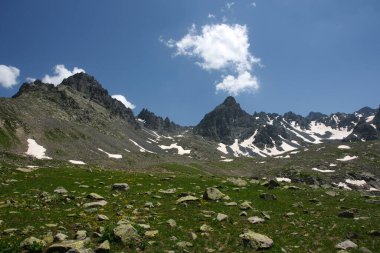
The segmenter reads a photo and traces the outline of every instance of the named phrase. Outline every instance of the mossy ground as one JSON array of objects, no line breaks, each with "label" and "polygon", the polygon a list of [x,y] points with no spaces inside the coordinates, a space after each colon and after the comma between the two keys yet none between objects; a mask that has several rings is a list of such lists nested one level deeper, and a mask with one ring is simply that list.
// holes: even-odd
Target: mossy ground
[{"label": "mossy ground", "polygon": [[[0,169],[1,176],[0,183],[0,218],[3,222],[0,226],[0,232],[12,227],[19,230],[12,234],[0,234],[0,252],[17,252],[21,241],[30,236],[41,238],[48,232],[64,232],[72,238],[77,230],[86,229],[90,235],[100,226],[113,227],[121,218],[129,218],[143,236],[145,230],[136,224],[149,224],[152,230],[160,231],[156,237],[143,239],[144,252],[163,252],[167,250],[182,251],[175,245],[179,241],[188,241],[194,245],[186,249],[190,252],[207,252],[207,249],[214,249],[218,252],[250,252],[243,245],[239,236],[246,228],[266,235],[274,240],[274,246],[266,252],[279,252],[284,249],[288,252],[335,252],[334,245],[346,239],[348,234],[356,233],[359,237],[351,240],[373,252],[380,252],[380,239],[367,234],[371,230],[380,230],[380,219],[379,204],[369,203],[359,192],[336,190],[341,195],[334,197],[326,195],[324,189],[314,189],[299,184],[300,190],[289,190],[282,187],[270,190],[263,186],[249,183],[246,187],[239,188],[225,181],[225,177],[212,176],[202,173],[195,167],[191,171],[188,167],[178,166],[178,172],[175,164],[167,164],[162,166],[170,170],[170,173],[147,173],[131,172],[85,167],[40,168],[30,173],[18,172],[13,166],[2,165]],[[248,216],[239,216],[241,210],[236,206],[229,207],[220,202],[202,200],[185,205],[175,204],[179,194],[189,192],[200,198],[206,187],[216,186],[234,201],[239,203],[245,200],[252,202],[253,210],[247,210]],[[108,201],[108,205],[93,212],[86,212],[81,205],[86,202],[91,202],[85,198],[91,192],[100,194]],[[358,208],[357,217],[367,217],[360,220],[340,218],[336,215],[345,208]],[[262,217],[261,211],[267,211],[271,218],[262,224],[250,224],[246,218],[255,215]],[[128,191],[117,193],[111,190],[111,184],[120,182],[128,183],[131,187]],[[135,248],[130,249],[114,241],[111,245],[112,252],[135,252]],[[60,185],[69,191],[70,201],[53,192]],[[273,201],[262,200],[259,196],[263,191],[277,195],[277,200]],[[199,228],[204,224],[210,225],[214,230],[203,236]],[[221,222],[215,220],[218,212],[229,215],[229,220]],[[177,188],[176,194],[161,194],[159,189]],[[52,201],[45,203],[40,196],[41,192],[50,193]],[[97,214],[106,214],[110,221],[96,221]],[[172,228],[165,222],[169,219],[175,219],[177,226]],[[99,239],[93,239],[90,247],[94,248],[100,243]],[[191,239],[190,232],[196,233],[198,237],[195,241]],[[145,207],[146,202],[152,202],[155,207],[149,208]],[[312,203],[309,199],[318,199],[321,204]],[[57,224],[57,227],[49,228],[45,224]],[[295,207],[294,203],[302,203],[303,207]],[[28,225],[34,228],[27,231]],[[291,211],[293,216],[286,216]],[[134,208],[126,208],[130,204]],[[212,214],[203,211],[212,211]]]}]

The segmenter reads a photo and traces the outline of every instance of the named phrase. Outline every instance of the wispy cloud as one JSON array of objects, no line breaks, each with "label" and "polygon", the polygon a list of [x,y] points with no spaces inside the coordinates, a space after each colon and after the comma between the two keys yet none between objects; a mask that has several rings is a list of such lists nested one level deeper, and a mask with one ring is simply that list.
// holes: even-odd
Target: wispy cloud
[{"label": "wispy cloud", "polygon": [[227,8],[229,9],[233,7],[234,4],[235,6],[235,2],[227,2],[226,5]]},{"label": "wispy cloud", "polygon": [[17,68],[12,66],[0,65],[0,86],[4,87],[5,88],[11,88],[18,83],[17,80],[17,79],[20,74],[20,70]]},{"label": "wispy cloud", "polygon": [[86,71],[82,69],[77,67],[74,67],[72,71],[71,71],[64,66],[63,64],[59,64],[54,67],[54,74],[52,75],[45,75],[42,80],[45,83],[50,83],[56,85],[60,84],[63,80],[64,79],[73,75],[77,73],[85,72]]},{"label": "wispy cloud", "polygon": [[187,34],[181,39],[177,41],[172,39],[165,43],[167,46],[176,50],[175,54],[195,58],[197,59],[196,64],[202,68],[209,71],[211,70],[228,71],[232,73],[223,78],[223,81],[217,84],[217,90],[222,90],[234,95],[237,95],[242,92],[251,92],[259,89],[259,84],[256,77],[251,74],[253,66],[260,64],[260,59],[252,55],[249,51],[250,43],[249,45],[248,31],[246,26],[237,24],[233,25],[225,24],[217,24],[213,25],[204,25],[199,33],[195,25],[192,25]]},{"label": "wispy cloud", "polygon": [[119,101],[124,104],[125,107],[127,108],[134,109],[136,106],[130,102],[122,95],[112,95],[112,99],[113,98]]},{"label": "wispy cloud", "polygon": [[208,18],[212,19],[216,17],[214,14],[209,13],[208,16]]}]

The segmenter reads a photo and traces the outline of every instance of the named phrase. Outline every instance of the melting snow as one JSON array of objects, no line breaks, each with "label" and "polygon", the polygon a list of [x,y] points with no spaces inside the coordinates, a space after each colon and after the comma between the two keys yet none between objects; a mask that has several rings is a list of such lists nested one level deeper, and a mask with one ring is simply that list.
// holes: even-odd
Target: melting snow
[{"label": "melting snow", "polygon": [[170,149],[177,149],[179,155],[190,154],[191,150],[187,150],[183,149],[183,147],[176,144],[178,143],[174,143],[169,146],[161,145],[159,145],[160,148],[165,150]]},{"label": "melting snow", "polygon": [[38,159],[52,159],[52,158],[45,155],[46,149],[42,146],[38,144],[37,143],[34,139],[27,139],[28,145],[28,149],[26,153],[26,154],[37,158]]},{"label": "melting snow", "polygon": [[335,160],[342,161],[346,161],[353,160],[358,158],[358,156],[350,156],[348,155],[343,158],[337,159]]},{"label": "melting snow", "polygon": [[281,182],[286,182],[291,183],[291,179],[283,177],[278,177],[277,176],[276,181]]},{"label": "melting snow", "polygon": [[367,116],[366,121],[367,123],[371,122],[374,118],[376,116],[373,115],[368,117]]},{"label": "melting snow", "polygon": [[345,181],[347,184],[359,186],[363,186],[367,184],[365,180],[356,180],[346,179]]},{"label": "melting snow", "polygon": [[316,168],[312,168],[312,170],[317,171],[323,173],[332,173],[336,171],[334,170],[323,170]]},{"label": "melting snow", "polygon": [[112,154],[105,151],[99,148],[98,149],[98,150],[108,155],[109,158],[120,159],[122,158],[122,155],[118,154]]},{"label": "melting snow", "polygon": [[337,165],[338,164],[330,163],[330,165],[328,166],[332,167],[336,167]]},{"label": "melting snow", "polygon": [[138,118],[137,119],[138,121],[145,124],[147,122],[145,120]]},{"label": "melting snow", "polygon": [[346,145],[341,145],[337,147],[339,148],[337,149],[350,149],[352,148]]},{"label": "melting snow", "polygon": [[84,165],[87,164],[82,161],[73,160],[69,160],[70,163],[78,165]]},{"label": "melting snow", "polygon": [[219,161],[226,162],[232,162],[234,160],[232,159],[224,159]]},{"label": "melting snow", "polygon": [[[150,151],[144,148],[138,144],[138,143],[131,139],[128,139],[141,150],[139,151],[141,152],[156,153],[151,151]],[[152,132],[154,132],[153,130]]]},{"label": "melting snow", "polygon": [[323,123],[318,123],[314,121],[313,120],[310,124],[310,132],[315,133],[322,135],[327,134],[325,133],[330,132],[331,134],[331,136],[327,139],[343,139],[349,135],[350,133],[351,135],[352,129],[350,132],[347,128],[343,128],[333,129],[332,127],[324,125]]},{"label": "melting snow", "polygon": [[226,154],[228,154],[228,152],[226,148],[226,145],[222,143],[219,143],[218,146],[217,150],[218,150],[223,153]]},{"label": "melting snow", "polygon": [[338,183],[338,187],[348,190],[353,190],[349,187],[348,187],[346,183],[340,182]]}]

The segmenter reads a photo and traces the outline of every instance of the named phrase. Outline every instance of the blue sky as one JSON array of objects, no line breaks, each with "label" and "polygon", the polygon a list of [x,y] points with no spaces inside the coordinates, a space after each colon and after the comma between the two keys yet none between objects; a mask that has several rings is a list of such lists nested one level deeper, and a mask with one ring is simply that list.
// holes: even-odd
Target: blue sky
[{"label": "blue sky", "polygon": [[[27,77],[41,79],[48,75],[49,81],[54,75],[54,66],[62,65],[71,72],[76,67],[96,77],[110,93],[124,95],[128,101],[136,105],[135,114],[145,107],[162,116],[168,116],[176,122],[185,125],[196,125],[203,116],[221,102],[231,93],[247,112],[261,111],[281,113],[292,111],[304,115],[311,111],[332,112],[352,112],[364,106],[378,107],[380,100],[380,0],[255,0],[226,1],[212,0],[194,0],[190,1],[164,0],[109,1],[78,0],[53,1],[1,0],[0,7],[0,96],[12,96]],[[217,52],[219,46],[228,51]],[[9,73],[17,79],[9,78]]]}]

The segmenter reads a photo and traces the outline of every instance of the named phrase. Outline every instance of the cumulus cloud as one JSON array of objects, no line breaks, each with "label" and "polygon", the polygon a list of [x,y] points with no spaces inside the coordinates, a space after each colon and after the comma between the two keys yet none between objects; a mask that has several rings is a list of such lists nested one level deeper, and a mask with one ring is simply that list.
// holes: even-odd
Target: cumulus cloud
[{"label": "cumulus cloud", "polygon": [[17,78],[20,74],[20,70],[18,68],[10,66],[2,65],[0,65],[0,86],[4,87],[5,88],[13,88],[11,87],[17,84]]},{"label": "cumulus cloud", "polygon": [[239,74],[237,78],[231,75],[226,75],[228,76],[224,77],[223,81],[217,84],[216,86],[216,90],[219,91],[219,90],[228,92],[230,94],[235,96],[243,92],[252,92],[256,91],[259,87],[259,84],[256,76],[252,76],[249,72],[245,71],[245,72]]},{"label": "cumulus cloud", "polygon": [[86,71],[82,69],[77,67],[74,67],[72,71],[69,70],[62,64],[58,65],[57,64],[54,68],[54,75],[45,75],[42,80],[42,82],[46,83],[50,83],[56,85],[60,84],[63,80],[64,79],[73,75],[77,73],[85,72]]},{"label": "cumulus cloud", "polygon": [[127,108],[134,109],[136,106],[130,102],[122,95],[112,95],[112,99],[113,98],[119,101],[124,104],[125,107]]},{"label": "cumulus cloud", "polygon": [[208,14],[208,18],[213,19],[211,18],[215,18],[215,15],[210,13]]},{"label": "cumulus cloud", "polygon": [[260,64],[260,59],[252,55],[249,51],[250,46],[247,26],[237,24],[231,25],[222,23],[220,24],[206,25],[202,27],[200,32],[198,32],[196,26],[192,25],[187,34],[181,39],[177,41],[171,39],[165,43],[167,46],[176,50],[176,55],[186,56],[196,58],[199,66],[206,70],[231,71],[236,77],[229,75],[219,84],[219,89],[227,92],[231,94],[237,95],[241,92],[251,91],[259,88],[257,78],[251,74],[253,66]]}]

